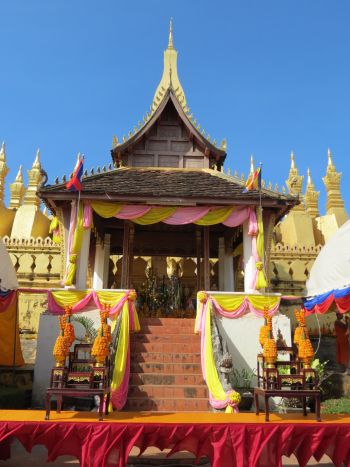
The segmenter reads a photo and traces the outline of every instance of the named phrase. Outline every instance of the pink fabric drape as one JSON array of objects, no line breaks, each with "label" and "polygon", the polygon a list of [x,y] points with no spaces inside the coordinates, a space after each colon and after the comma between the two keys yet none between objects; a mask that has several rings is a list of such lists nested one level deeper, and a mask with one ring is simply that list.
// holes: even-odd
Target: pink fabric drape
[{"label": "pink fabric drape", "polygon": [[148,206],[138,205],[126,205],[122,207],[122,208],[117,214],[115,217],[121,219],[130,220],[135,219],[142,216],[146,214],[150,211],[152,207]]},{"label": "pink fabric drape", "polygon": [[90,228],[92,225],[92,209],[90,204],[88,203],[84,203],[83,216],[83,227],[86,228]]},{"label": "pink fabric drape", "polygon": [[[98,309],[103,309],[103,306],[98,297],[96,291],[92,290],[81,300],[75,304],[72,308],[72,313],[78,313],[83,311],[84,309],[90,302],[92,300]],[[57,304],[51,291],[48,291],[48,308],[50,313],[58,315],[60,314],[64,314],[64,309]],[[110,309],[110,316],[118,315],[124,304],[129,298],[130,291],[127,291],[121,300]],[[134,330],[134,307],[129,304],[129,312],[131,316],[131,321]]]},{"label": "pink fabric drape", "polygon": [[209,212],[210,208],[208,207],[180,207],[182,208],[177,208],[175,212],[169,217],[162,222],[173,225],[183,225],[195,222],[199,220]]},{"label": "pink fabric drape", "polygon": [[238,226],[242,224],[249,218],[250,212],[250,208],[248,207],[244,207],[233,211],[229,217],[223,222],[222,222],[224,226],[230,227],[234,227]]}]

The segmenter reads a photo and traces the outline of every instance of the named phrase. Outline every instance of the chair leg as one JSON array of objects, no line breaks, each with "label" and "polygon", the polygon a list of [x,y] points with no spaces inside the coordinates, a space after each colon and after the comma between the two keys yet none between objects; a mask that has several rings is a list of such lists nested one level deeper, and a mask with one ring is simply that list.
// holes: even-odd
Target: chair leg
[{"label": "chair leg", "polygon": [[101,394],[99,396],[100,403],[99,404],[99,420],[102,421],[103,419],[103,410],[104,400],[104,396],[105,395]]},{"label": "chair leg", "polygon": [[51,404],[51,395],[49,394],[46,395],[45,404],[46,412],[45,416],[45,420],[49,420]]},{"label": "chair leg", "polygon": [[57,408],[56,413],[61,413],[62,405],[62,399],[63,399],[62,395],[58,395],[57,398]]}]

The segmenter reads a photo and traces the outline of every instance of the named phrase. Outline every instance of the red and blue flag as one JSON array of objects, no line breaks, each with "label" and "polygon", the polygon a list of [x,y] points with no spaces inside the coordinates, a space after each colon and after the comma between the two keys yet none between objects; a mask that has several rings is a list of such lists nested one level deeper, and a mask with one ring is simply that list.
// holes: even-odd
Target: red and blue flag
[{"label": "red and blue flag", "polygon": [[78,160],[74,170],[73,173],[72,177],[66,184],[66,188],[71,191],[82,191],[83,187],[81,181],[83,173],[83,169],[84,157],[82,157],[78,156]]}]

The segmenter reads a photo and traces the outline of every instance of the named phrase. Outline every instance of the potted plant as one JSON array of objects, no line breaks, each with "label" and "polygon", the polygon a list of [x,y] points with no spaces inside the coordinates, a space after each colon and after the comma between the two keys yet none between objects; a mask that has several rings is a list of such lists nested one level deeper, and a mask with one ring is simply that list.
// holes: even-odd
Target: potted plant
[{"label": "potted plant", "polygon": [[240,411],[250,411],[253,404],[254,397],[253,395],[252,382],[255,375],[255,371],[250,369],[244,368],[239,369],[234,367],[231,374],[230,381],[233,389],[240,393],[241,397],[241,401],[238,406]]}]

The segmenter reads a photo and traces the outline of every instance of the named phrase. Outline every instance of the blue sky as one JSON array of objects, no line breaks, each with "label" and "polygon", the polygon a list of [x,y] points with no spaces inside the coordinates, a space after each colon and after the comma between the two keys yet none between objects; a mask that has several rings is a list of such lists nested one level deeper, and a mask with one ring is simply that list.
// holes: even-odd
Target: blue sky
[{"label": "blue sky", "polygon": [[348,210],[350,202],[348,161],[350,153],[350,2],[346,0],[266,0],[246,1],[226,0],[218,2],[203,0],[179,1],[153,0],[141,1],[83,0],[1,0],[0,5],[0,140],[5,140],[10,171],[6,182],[12,182],[20,164],[30,169],[37,147],[41,148],[42,163],[51,180],[71,171],[79,150],[86,155],[88,168],[109,163],[112,136],[126,134],[148,110],[162,73],[163,51],[167,44],[169,18],[173,16],[175,48],[179,51],[178,64],[179,74],[189,105],[199,123],[218,141],[225,137],[228,141],[228,157],[226,166],[247,174],[250,154],[263,163],[263,178],[282,185],[288,174],[290,162],[290,151],[294,150],[298,168],[303,174],[310,167],[316,188],[321,191],[320,208],[324,213],[325,192],[321,179],[326,170],[327,148],[331,148],[336,168],[343,173],[342,190]]}]

